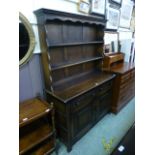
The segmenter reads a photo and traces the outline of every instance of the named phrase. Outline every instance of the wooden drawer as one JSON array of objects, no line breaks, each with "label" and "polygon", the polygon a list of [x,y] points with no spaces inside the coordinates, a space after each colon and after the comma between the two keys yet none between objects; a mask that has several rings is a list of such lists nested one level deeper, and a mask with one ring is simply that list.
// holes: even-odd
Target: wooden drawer
[{"label": "wooden drawer", "polygon": [[127,94],[130,90],[134,91],[135,87],[134,88],[134,83],[133,82],[129,82],[126,86],[121,89],[120,88],[119,97],[125,96],[123,95]]},{"label": "wooden drawer", "polygon": [[135,75],[135,70],[132,70],[131,73],[131,77],[134,77]]},{"label": "wooden drawer", "polygon": [[131,79],[125,86],[126,87],[122,87],[120,90],[119,95],[119,100],[124,100],[124,98],[128,98],[129,97],[130,99],[130,96],[135,96],[133,95],[135,91],[135,88],[134,83]]},{"label": "wooden drawer", "polygon": [[103,95],[99,97],[95,100],[96,104],[97,112],[98,115],[102,114],[107,108],[108,110],[108,106],[110,109],[112,98],[112,91],[109,91],[107,92]]},{"label": "wooden drawer", "polygon": [[122,90],[126,89],[130,87],[130,82],[128,82],[130,81],[126,82],[120,85],[120,91],[124,91]]},{"label": "wooden drawer", "polygon": [[75,100],[74,100],[72,104],[72,108],[71,112],[79,111],[79,110],[92,103],[94,98],[96,95],[96,90],[94,91],[92,91],[86,94],[81,96],[82,97],[79,97]]},{"label": "wooden drawer", "polygon": [[133,78],[128,79],[126,82],[120,84],[120,90],[124,91],[122,90],[128,87],[132,87],[130,86],[135,84],[134,83],[135,79]]},{"label": "wooden drawer", "polygon": [[97,96],[99,96],[103,95],[112,88],[112,81],[111,81],[109,82],[108,82],[99,87],[98,91]]},{"label": "wooden drawer", "polygon": [[121,84],[128,81],[130,78],[131,73],[129,72],[121,76]]},{"label": "wooden drawer", "polygon": [[124,88],[120,90],[119,96],[122,97],[120,96],[124,96],[124,94],[125,94],[129,91],[130,87],[128,86],[129,87],[124,87]]},{"label": "wooden drawer", "polygon": [[117,103],[122,104],[128,102],[130,98],[131,99],[134,95],[134,91],[132,89],[128,89],[130,90],[126,91],[126,93],[122,93],[124,94],[120,95],[119,100],[119,102]]}]

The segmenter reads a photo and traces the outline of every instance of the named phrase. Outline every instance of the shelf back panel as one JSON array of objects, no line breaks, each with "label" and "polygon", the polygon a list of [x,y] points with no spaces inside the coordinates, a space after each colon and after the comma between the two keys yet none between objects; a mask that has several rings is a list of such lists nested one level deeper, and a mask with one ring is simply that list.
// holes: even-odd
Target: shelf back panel
[{"label": "shelf back panel", "polygon": [[79,75],[86,74],[95,70],[102,70],[102,64],[104,41],[103,39],[104,35],[105,24],[106,22],[105,17],[89,16],[84,16],[62,12],[52,10],[44,9],[40,9],[35,11],[39,25],[39,30],[41,45],[44,55],[42,53],[45,78],[45,85],[46,89],[53,88],[49,90],[56,90],[60,83],[63,85],[62,88],[66,87],[65,81],[69,81],[67,83],[68,87],[72,87],[76,82],[76,81],[84,79],[80,76],[80,79],[78,79]]}]

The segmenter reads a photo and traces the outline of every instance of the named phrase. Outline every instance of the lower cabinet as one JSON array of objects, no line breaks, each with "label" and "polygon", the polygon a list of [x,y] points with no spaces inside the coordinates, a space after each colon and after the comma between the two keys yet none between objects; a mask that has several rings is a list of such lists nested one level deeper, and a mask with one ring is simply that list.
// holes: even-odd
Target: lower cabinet
[{"label": "lower cabinet", "polygon": [[55,109],[56,110],[55,121],[56,125],[57,133],[59,137],[67,146],[68,153],[70,151],[71,151],[73,144],[76,142],[91,128],[105,115],[109,112],[111,107],[112,101],[112,80],[109,81],[104,83],[105,84],[100,85],[89,91],[73,99],[72,101],[65,103],[62,102],[50,94],[47,93],[47,100],[54,103]]},{"label": "lower cabinet", "polygon": [[81,137],[90,127],[92,125],[93,115],[92,116],[93,112],[92,105],[87,105],[89,106],[84,107],[78,111],[76,112],[74,112],[76,113],[72,115],[73,131],[72,137],[74,137],[74,139],[77,139]]},{"label": "lower cabinet", "polygon": [[76,141],[85,133],[85,132],[89,130],[89,129],[92,125],[94,120],[94,105],[93,105],[95,97],[95,92],[93,91],[90,92],[80,97],[71,104],[71,121],[73,125],[72,128],[72,136],[75,142]]}]

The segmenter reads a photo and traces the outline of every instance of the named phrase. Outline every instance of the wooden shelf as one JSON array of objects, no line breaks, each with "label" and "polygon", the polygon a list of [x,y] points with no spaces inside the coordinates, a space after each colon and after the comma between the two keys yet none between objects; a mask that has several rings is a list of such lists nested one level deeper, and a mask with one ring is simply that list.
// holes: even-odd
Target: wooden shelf
[{"label": "wooden shelf", "polygon": [[[47,152],[52,149],[55,149],[55,145],[53,145],[55,142],[55,136],[56,132],[55,131],[54,124],[53,120],[54,120],[53,116],[54,112],[53,106],[49,104],[45,101],[39,98],[32,98],[34,99],[27,100],[19,104],[19,153],[20,155],[25,154],[23,155],[36,154],[43,154]],[[51,139],[51,142],[48,140]]]},{"label": "wooden shelf", "polygon": [[[115,75],[113,73],[113,75],[108,73],[102,72],[96,72],[98,71],[94,72],[96,71],[89,73],[86,75],[85,74],[85,79],[82,79],[83,77],[82,73],[81,76],[81,81],[80,79],[80,75],[79,78],[79,83],[77,80],[77,83],[71,87],[69,87],[65,89],[60,91],[56,91],[54,92],[55,96],[59,96],[57,97],[63,101],[63,102],[67,102],[72,99],[80,95],[85,93],[86,92],[87,92],[92,89],[111,79],[113,79]],[[65,83],[67,83],[66,80]],[[60,85],[62,84],[60,83],[59,83]],[[58,86],[59,85],[55,86],[58,87]]]},{"label": "wooden shelf", "polygon": [[19,108],[19,127],[23,127],[23,126],[28,124],[37,119],[43,116],[44,115],[48,114],[51,110],[51,109],[50,105],[46,102],[44,102],[44,101],[37,98],[36,98],[34,99],[33,99],[20,103]]},{"label": "wooden shelf", "polygon": [[52,131],[52,129],[49,125],[48,122],[44,122],[44,120],[40,119],[36,121],[28,126],[25,126],[20,132],[20,140],[19,144],[20,148],[20,154],[22,154],[26,152],[34,147],[46,139],[53,135],[55,131]]},{"label": "wooden shelf", "polygon": [[35,154],[42,155],[48,155],[55,150],[53,149],[55,148],[51,148],[51,146],[55,146],[54,139],[53,135],[52,137],[51,135],[48,139],[47,137],[47,140],[42,142],[38,145],[32,149],[27,152],[26,155],[30,155],[28,154],[35,155],[33,154],[37,155]]},{"label": "wooden shelf", "polygon": [[52,67],[52,70],[56,70],[61,69],[66,67],[70,67],[75,65],[79,65],[80,64],[89,62],[98,60],[102,60],[104,58],[100,56],[97,57],[85,58],[84,58],[78,61],[66,62],[62,63],[58,65],[54,65],[50,67]]},{"label": "wooden shelf", "polygon": [[49,48],[55,47],[59,47],[70,46],[74,46],[83,45],[96,44],[102,44],[105,42],[103,41],[92,41],[88,42],[80,42],[66,43],[57,43],[52,45],[48,45]]},{"label": "wooden shelf", "polygon": [[[20,151],[20,155],[21,155],[32,149],[34,147],[41,143],[53,135],[54,133],[53,132],[49,134],[42,138],[36,142],[32,144],[26,148]],[[54,149],[54,148],[53,147],[53,149]]]}]

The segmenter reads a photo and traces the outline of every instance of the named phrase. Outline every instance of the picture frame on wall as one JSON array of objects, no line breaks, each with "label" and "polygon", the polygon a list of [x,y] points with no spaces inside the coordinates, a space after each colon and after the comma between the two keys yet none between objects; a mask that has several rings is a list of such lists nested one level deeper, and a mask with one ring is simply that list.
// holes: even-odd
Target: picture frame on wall
[{"label": "picture frame on wall", "polygon": [[78,3],[80,1],[78,0],[67,0],[70,2],[74,3]]},{"label": "picture frame on wall", "polygon": [[88,1],[84,0],[80,0],[78,6],[78,11],[85,13],[87,13],[88,14],[90,9],[90,5]]},{"label": "picture frame on wall", "polygon": [[109,0],[109,3],[116,5],[121,6],[122,0]]},{"label": "picture frame on wall", "polygon": [[105,56],[107,54],[113,53],[112,52],[111,44],[105,44],[104,47],[104,52]]},{"label": "picture frame on wall", "polygon": [[117,9],[113,8],[109,6],[106,11],[106,16],[107,20],[106,29],[110,29],[117,30],[119,26],[120,15],[120,11]]},{"label": "picture frame on wall", "polygon": [[92,0],[91,3],[91,11],[90,11],[92,14],[105,15],[105,10],[106,6],[105,8],[106,4],[106,0]]},{"label": "picture frame on wall", "polygon": [[135,6],[132,11],[132,15],[130,25],[131,32],[132,30],[134,33],[135,29]]},{"label": "picture frame on wall", "polygon": [[120,14],[120,27],[125,28],[126,28],[130,29],[130,25],[131,21],[132,13],[134,5],[135,4],[131,1],[123,0],[122,3],[122,5],[120,11],[121,9]]}]

